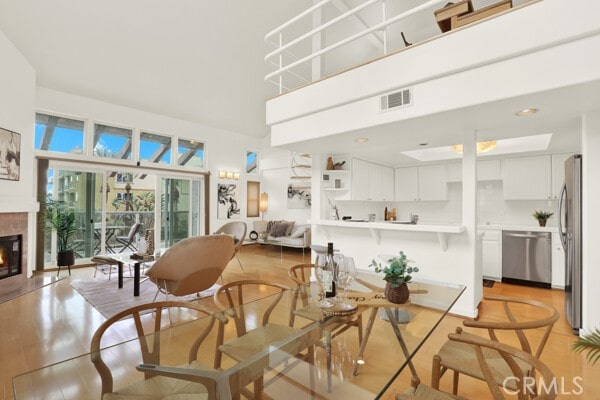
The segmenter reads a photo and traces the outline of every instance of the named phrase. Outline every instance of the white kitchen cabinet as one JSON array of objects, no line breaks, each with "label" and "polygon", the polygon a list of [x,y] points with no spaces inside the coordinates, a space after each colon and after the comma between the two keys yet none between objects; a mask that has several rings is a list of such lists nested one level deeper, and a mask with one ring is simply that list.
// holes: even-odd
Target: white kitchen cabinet
[{"label": "white kitchen cabinet", "polygon": [[536,156],[532,157],[526,157],[510,158],[503,160],[502,170],[503,180],[503,196],[505,200],[538,200],[551,198],[551,160],[550,156]]},{"label": "white kitchen cabinet", "polygon": [[370,163],[368,163],[368,195],[367,200],[376,201],[382,201],[382,182],[383,184],[382,176],[382,172],[383,168],[381,165]]},{"label": "white kitchen cabinet", "polygon": [[394,201],[395,197],[395,191],[394,189],[395,185],[394,176],[394,172],[393,168],[383,166],[382,169],[382,201]]},{"label": "white kitchen cabinet", "polygon": [[501,169],[501,164],[500,160],[485,160],[477,162],[477,181],[502,180]]},{"label": "white kitchen cabinet", "polygon": [[500,230],[497,229],[493,230],[479,230],[483,233],[482,244],[482,273],[484,278],[496,280],[500,280],[502,275],[501,270],[501,237]]},{"label": "white kitchen cabinet", "polygon": [[407,168],[399,168],[394,171],[395,179],[395,201],[418,201],[419,196],[418,173],[418,167],[409,167]]},{"label": "white kitchen cabinet", "polygon": [[418,167],[418,183],[419,201],[442,201],[447,200],[447,190],[448,172],[446,164],[440,164],[438,165],[430,165]]},{"label": "white kitchen cabinet", "polygon": [[448,171],[446,163],[438,165],[431,165],[415,167],[399,168],[394,171],[395,177],[395,201],[442,201],[447,200],[447,193]]},{"label": "white kitchen cabinet", "polygon": [[369,163],[365,161],[357,159],[352,159],[352,169],[351,200],[368,200],[369,192]]},{"label": "white kitchen cabinet", "polygon": [[553,232],[551,240],[552,244],[552,287],[560,288],[564,289],[565,283],[565,253],[560,240],[558,232]]},{"label": "white kitchen cabinet", "polygon": [[554,154],[551,156],[552,162],[552,199],[559,199],[561,190],[564,182],[564,162],[573,154],[570,153],[566,154]]}]

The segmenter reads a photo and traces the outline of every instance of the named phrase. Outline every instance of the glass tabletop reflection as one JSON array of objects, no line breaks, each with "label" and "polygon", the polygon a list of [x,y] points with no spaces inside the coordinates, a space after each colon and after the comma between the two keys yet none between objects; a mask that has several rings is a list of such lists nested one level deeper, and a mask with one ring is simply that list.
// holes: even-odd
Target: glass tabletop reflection
[{"label": "glass tabletop reflection", "polygon": [[[314,286],[286,290],[277,302],[278,295],[262,291],[257,299],[247,299],[244,305],[223,313],[215,313],[218,317],[195,314],[191,311],[171,312],[172,323],[159,332],[145,337],[145,342],[160,344],[160,361],[153,365],[145,365],[133,320],[123,320],[114,325],[115,334],[106,336],[110,341],[102,344],[101,355],[112,375],[114,390],[121,390],[165,374],[175,377],[176,381],[190,382],[199,377],[214,381],[203,390],[200,398],[230,399],[253,388],[252,383],[261,376],[264,394],[271,398],[371,399],[380,397],[402,371],[412,367],[410,361],[464,291],[464,286],[433,282],[413,282],[408,285],[411,292],[409,303],[394,306],[381,298],[384,283],[378,275],[361,273],[349,292],[349,298],[358,303],[358,312],[370,318],[361,347],[355,329],[348,329],[332,337],[330,333],[347,319],[357,316],[330,316],[320,313],[314,302],[319,297]],[[93,354],[89,353],[15,377],[13,383],[14,399],[101,399],[102,380],[91,361]],[[269,326],[284,327],[285,336],[270,336],[266,334],[252,338],[254,348],[240,361],[221,355],[220,369],[215,369],[218,343],[238,343],[238,334],[231,318],[222,318],[234,313],[244,316],[249,334],[263,326],[262,316],[267,309],[272,309]],[[201,331],[208,334],[197,350],[193,345]],[[141,316],[142,324],[153,325],[154,315],[148,314]],[[313,351],[308,362],[296,355]],[[167,391],[177,385],[166,385],[159,390]]]}]

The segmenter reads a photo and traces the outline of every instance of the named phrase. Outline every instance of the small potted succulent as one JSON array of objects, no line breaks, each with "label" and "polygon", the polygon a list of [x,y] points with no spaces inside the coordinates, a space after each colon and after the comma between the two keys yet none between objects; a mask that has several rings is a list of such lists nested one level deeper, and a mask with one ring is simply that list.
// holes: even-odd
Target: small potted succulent
[{"label": "small potted succulent", "polygon": [[403,304],[409,299],[409,292],[407,284],[412,278],[411,274],[419,271],[419,268],[415,266],[408,266],[408,261],[406,256],[403,251],[400,251],[398,256],[393,257],[388,260],[385,266],[373,260],[370,266],[374,268],[375,272],[379,273],[380,272],[384,273],[384,280],[386,281],[385,292],[386,299],[391,302],[397,304]]},{"label": "small potted succulent", "polygon": [[538,210],[540,211],[536,211],[532,214],[535,219],[537,219],[540,227],[545,227],[547,221],[554,213]]}]

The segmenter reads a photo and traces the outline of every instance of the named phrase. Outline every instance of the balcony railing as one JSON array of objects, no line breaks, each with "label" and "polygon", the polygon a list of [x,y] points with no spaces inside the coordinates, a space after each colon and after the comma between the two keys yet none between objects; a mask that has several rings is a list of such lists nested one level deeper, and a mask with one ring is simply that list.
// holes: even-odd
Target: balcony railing
[{"label": "balcony railing", "polygon": [[[277,86],[280,94],[299,86],[319,79],[326,75],[322,72],[323,58],[335,50],[350,45],[367,36],[379,48],[377,53],[367,51],[363,60],[351,59],[352,64],[346,65],[335,60],[340,69],[345,69],[384,55],[408,45],[402,31],[401,22],[416,14],[426,12],[431,13],[431,24],[435,25],[432,11],[443,6],[448,0],[430,0],[412,8],[393,13],[389,9],[389,0],[366,0],[353,8],[348,8],[343,0],[322,0],[270,32],[265,37],[265,41],[276,49],[265,55],[265,62],[277,68],[265,76],[265,80]],[[327,5],[329,13],[333,6],[340,14],[326,21],[321,20]],[[329,36],[342,38],[325,42],[324,38]],[[395,35],[389,36],[392,24]],[[284,34],[293,36],[284,41]],[[330,74],[340,71],[326,71]],[[348,29],[349,25],[357,29]]]}]

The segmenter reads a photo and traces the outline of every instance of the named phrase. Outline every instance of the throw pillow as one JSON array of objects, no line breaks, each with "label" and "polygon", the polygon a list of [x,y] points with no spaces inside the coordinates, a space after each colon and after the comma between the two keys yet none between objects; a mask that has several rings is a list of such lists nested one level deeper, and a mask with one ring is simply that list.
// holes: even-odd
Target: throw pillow
[{"label": "throw pillow", "polygon": [[293,229],[295,225],[295,223],[294,221],[291,221],[287,222],[287,228],[285,234],[285,236],[290,236]]},{"label": "throw pillow", "polygon": [[276,220],[272,221],[268,221],[266,229],[267,230],[265,231],[270,233],[273,228],[276,224],[280,223],[282,221]]},{"label": "throw pillow", "polygon": [[270,236],[276,237],[280,237],[284,236],[287,229],[287,223],[284,223],[280,222],[276,224],[275,224],[271,230],[270,232]]},{"label": "throw pillow", "polygon": [[290,235],[290,238],[301,238],[303,237],[305,232],[308,230],[308,226],[306,225],[297,225],[299,226],[295,226]]}]

